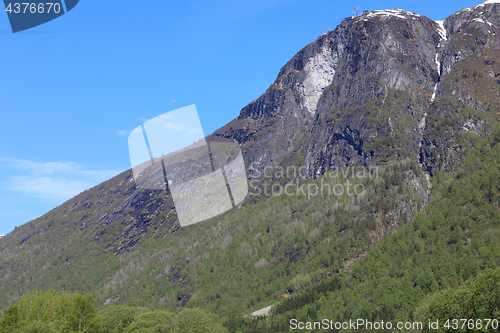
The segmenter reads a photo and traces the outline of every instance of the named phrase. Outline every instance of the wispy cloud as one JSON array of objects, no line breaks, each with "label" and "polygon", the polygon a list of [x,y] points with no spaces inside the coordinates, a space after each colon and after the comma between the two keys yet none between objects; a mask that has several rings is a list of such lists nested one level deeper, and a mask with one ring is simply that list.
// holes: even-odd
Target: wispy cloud
[{"label": "wispy cloud", "polygon": [[160,115],[146,122],[144,125],[149,135],[151,132],[160,133],[166,133],[163,131],[174,132],[182,132],[178,134],[186,137],[190,137],[194,135],[202,135],[203,131],[197,115],[195,120],[193,112],[184,114],[180,113],[180,109],[174,111]]},{"label": "wispy cloud", "polygon": [[128,130],[119,130],[115,132],[117,133],[116,134],[121,137],[124,136],[126,136],[130,134],[132,132]]},{"label": "wispy cloud", "polygon": [[120,173],[123,170],[116,170],[85,166],[74,162],[40,162],[23,159],[14,159],[0,158],[0,167],[5,177],[0,178],[4,192],[11,192],[24,197],[40,199],[44,201],[59,204],[88,189]]},{"label": "wispy cloud", "polygon": [[14,176],[9,179],[7,186],[7,190],[21,193],[26,196],[38,198],[50,202],[62,202],[71,198],[89,188],[92,187],[92,183],[85,181],[81,181],[68,179],[64,179],[56,177],[44,177],[22,176]]},{"label": "wispy cloud", "polygon": [[193,134],[202,133],[202,129],[191,128],[187,126],[186,127],[183,123],[169,122],[165,122],[161,125],[163,125],[164,129],[179,132],[184,132],[188,134],[189,135]]},{"label": "wispy cloud", "polygon": [[172,98],[171,97],[170,102],[173,103],[178,102],[174,99]]}]

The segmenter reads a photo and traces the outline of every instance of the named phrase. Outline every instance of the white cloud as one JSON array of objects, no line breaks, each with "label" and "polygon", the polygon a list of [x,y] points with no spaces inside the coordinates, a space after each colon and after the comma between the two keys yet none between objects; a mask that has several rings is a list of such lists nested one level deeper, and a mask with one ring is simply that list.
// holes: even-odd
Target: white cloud
[{"label": "white cloud", "polygon": [[170,101],[171,103],[175,103],[177,101],[175,99],[171,98]]},{"label": "white cloud", "polygon": [[123,170],[117,170],[98,168],[94,168],[73,162],[39,162],[22,159],[5,159],[0,159],[1,166],[6,176],[1,179],[3,190],[2,192],[13,192],[24,197],[41,199],[46,202],[55,203],[59,204],[92,187],[120,173]]},{"label": "white cloud", "polygon": [[90,182],[66,179],[55,177],[45,177],[23,176],[15,176],[10,178],[7,184],[7,190],[16,192],[20,192],[24,195],[30,197],[34,197],[45,200],[49,202],[63,202],[71,198],[96,184]]},{"label": "white cloud", "polygon": [[183,131],[190,130],[189,128],[185,126],[181,123],[165,122],[162,124],[165,129],[176,131]]},{"label": "white cloud", "polygon": [[130,134],[131,132],[132,131],[124,130],[118,130],[120,131],[116,131],[116,134],[121,137],[124,136],[126,136]]},{"label": "white cloud", "polygon": [[[144,125],[149,135],[152,132],[161,133],[165,130],[177,132],[182,132],[181,134],[184,136],[189,137],[193,135],[203,135],[203,131],[200,124],[197,113],[195,120],[192,114],[187,113],[185,116],[176,110],[171,112],[163,114],[147,121]],[[186,123],[190,124],[192,126],[186,126]],[[168,120],[177,120],[175,121],[166,121]],[[172,114],[176,113],[177,117]]]}]

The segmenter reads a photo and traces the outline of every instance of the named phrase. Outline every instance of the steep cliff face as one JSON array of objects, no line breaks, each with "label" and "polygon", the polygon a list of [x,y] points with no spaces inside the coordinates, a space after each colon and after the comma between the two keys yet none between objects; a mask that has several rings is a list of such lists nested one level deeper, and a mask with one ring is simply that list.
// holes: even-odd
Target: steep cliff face
[{"label": "steep cliff face", "polygon": [[440,56],[440,63],[442,64],[441,75],[447,75],[452,69],[457,62],[466,60],[472,57],[480,57],[485,55],[491,50],[500,50],[500,45],[498,42],[498,30],[500,26],[500,18],[499,14],[500,6],[500,1],[487,1],[474,7],[463,9],[438,22],[443,27],[446,38],[445,38]]},{"label": "steep cliff face", "polygon": [[325,88],[330,85],[335,75],[338,63],[343,53],[343,46],[339,42],[339,32],[335,30],[323,35],[297,53],[280,71],[276,80],[261,97],[246,106],[241,112],[239,117],[214,133],[215,135],[234,138],[243,145],[243,151],[247,161],[256,162],[261,166],[278,164],[285,153],[293,149],[294,145],[303,137],[312,124],[317,110],[317,106]]},{"label": "steep cliff face", "polygon": [[[395,157],[410,156],[418,160],[424,170],[432,174],[435,169],[453,169],[459,161],[461,147],[456,138],[458,134],[468,131],[487,136],[491,117],[495,122],[498,102],[498,70],[500,41],[497,31],[500,27],[499,2],[491,0],[471,8],[464,9],[443,20],[435,22],[423,16],[399,9],[365,12],[360,16],[344,21],[335,29],[323,35],[296,54],[280,71],[276,80],[260,98],[243,108],[238,118],[213,134],[233,138],[242,144],[247,162],[254,162],[254,166],[278,165],[287,152],[300,151],[305,158],[309,176],[314,178],[328,170],[338,170],[348,166],[384,163]],[[470,118],[471,109],[486,112]],[[470,75],[464,72],[474,67]]]},{"label": "steep cliff face", "polygon": [[330,169],[338,170],[350,165],[365,164],[378,159],[384,160],[393,155],[409,155],[416,150],[419,140],[417,120],[422,118],[430,102],[434,87],[439,78],[434,58],[441,39],[437,24],[426,17],[401,10],[385,10],[366,13],[350,21],[345,31],[341,31],[342,43],[345,52],[338,66],[337,72],[331,84],[325,91],[319,102],[315,122],[306,136],[306,160],[311,176],[319,175]]},{"label": "steep cliff face", "polygon": [[464,145],[461,134],[468,132],[483,136],[488,135],[492,126],[500,119],[500,2],[496,1],[487,1],[479,5],[464,9],[439,22],[442,28],[443,39],[436,55],[436,63],[439,69],[439,82],[435,90],[435,100],[426,111],[427,117],[421,121],[422,139],[419,160],[424,170],[431,174],[438,170],[453,170],[458,164],[462,158],[460,153]]},{"label": "steep cliff face", "polygon": [[498,119],[499,92],[498,77],[499,48],[500,42],[498,32],[500,3],[489,1],[477,6],[464,9],[441,21],[435,22],[419,15],[398,10],[389,10],[367,13],[352,20],[346,42],[350,49],[338,63],[336,75],[320,100],[315,121],[306,136],[305,154],[310,176],[314,177],[330,169],[338,170],[350,165],[384,162],[394,156],[412,156],[417,158],[424,171],[432,174],[438,169],[452,171],[461,160],[463,145],[459,139],[461,133],[470,132],[480,135],[487,135],[491,127]]}]

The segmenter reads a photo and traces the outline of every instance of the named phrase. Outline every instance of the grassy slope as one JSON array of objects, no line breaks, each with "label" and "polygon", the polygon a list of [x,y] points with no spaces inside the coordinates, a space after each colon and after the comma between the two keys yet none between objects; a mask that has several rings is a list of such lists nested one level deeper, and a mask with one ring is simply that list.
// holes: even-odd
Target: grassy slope
[{"label": "grassy slope", "polygon": [[[123,265],[107,284],[99,286],[99,292],[112,298],[120,296],[120,301],[132,300],[134,304],[173,309],[189,299],[188,306],[200,306],[223,316],[233,311],[244,312],[258,308],[274,300],[278,300],[287,289],[299,289],[326,277],[341,269],[346,261],[358,256],[382,238],[387,229],[397,227],[390,218],[383,221],[375,214],[380,203],[368,195],[358,199],[349,197],[317,196],[309,200],[302,196],[282,196],[273,197],[257,197],[236,211],[230,212],[220,218],[178,230],[170,237],[143,237],[135,250],[123,255]],[[406,186],[385,184],[385,171],[381,171],[380,179],[363,179],[368,190],[392,201],[397,197],[403,202],[416,201],[415,197]],[[414,176],[409,162],[396,169],[401,177]],[[383,208],[387,213],[394,208],[387,204]],[[387,172],[393,172],[391,168],[386,168]],[[408,214],[414,213],[409,209]]]},{"label": "grassy slope", "polygon": [[[356,178],[358,171],[335,175],[330,174],[314,181],[299,180],[300,184],[343,183],[349,178],[351,182],[364,184],[366,191],[364,196],[358,197],[327,195],[307,198],[302,195],[266,197],[262,195],[253,197],[241,207],[212,220],[173,231],[169,210],[170,198],[163,193],[154,199],[136,198],[137,203],[146,202],[133,214],[142,214],[142,219],[133,219],[130,215],[106,224],[97,222],[107,213],[111,216],[120,203],[126,200],[129,189],[125,185],[129,175],[123,174],[117,180],[86,192],[41,218],[17,229],[15,237],[1,241],[0,274],[6,283],[2,284],[0,298],[3,307],[16,301],[21,294],[33,289],[61,289],[94,295],[101,307],[107,301],[113,304],[128,304],[173,310],[185,305],[205,308],[223,317],[234,311],[245,313],[281,299],[286,290],[298,290],[338,272],[348,260],[355,259],[399,227],[396,216],[405,215],[408,220],[423,204],[415,190],[415,183],[423,189],[424,178],[415,163],[408,160],[380,168],[378,177]],[[130,250],[121,253],[116,250],[133,241],[137,243]],[[286,184],[290,179],[275,179],[274,183]],[[133,235],[120,244],[123,234]],[[103,202],[103,192],[107,194],[105,200],[114,199],[111,203]],[[162,210],[161,215],[154,212],[158,205]],[[136,236],[142,228],[140,238]],[[79,211],[80,206],[88,208]]]}]

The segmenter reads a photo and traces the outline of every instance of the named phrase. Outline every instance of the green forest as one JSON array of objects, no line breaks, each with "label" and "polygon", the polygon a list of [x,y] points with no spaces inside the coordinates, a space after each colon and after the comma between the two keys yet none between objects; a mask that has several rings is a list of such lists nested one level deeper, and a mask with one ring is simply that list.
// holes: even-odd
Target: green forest
[{"label": "green forest", "polygon": [[[400,220],[406,224],[425,203],[415,189],[425,190],[427,182],[416,162],[405,159],[378,168],[371,176],[362,176],[363,169],[353,168],[348,171],[325,175],[315,180],[295,179],[303,187],[343,184],[349,180],[353,186],[364,185],[365,195],[359,196],[320,194],[309,198],[301,193],[291,196],[254,196],[239,208],[205,223],[178,229],[169,226],[168,222],[171,218],[168,211],[155,215],[152,223],[158,221],[166,225],[146,228],[133,249],[122,253],[110,251],[106,244],[116,236],[115,229],[123,222],[119,220],[108,226],[106,233],[81,226],[81,212],[71,210],[74,202],[58,209],[54,220],[47,219],[54,231],[50,240],[42,235],[34,235],[14,249],[9,249],[1,260],[4,267],[12,267],[9,276],[13,282],[4,285],[0,298],[5,305],[17,302],[16,298],[6,299],[7,292],[21,296],[32,288],[43,290],[67,290],[93,296],[100,308],[108,304],[131,305],[178,312],[185,306],[202,308],[226,320],[234,312],[246,314],[284,299],[284,294],[298,291],[343,271],[347,261],[354,262],[382,240],[385,234],[396,231]],[[149,214],[162,201],[168,203],[171,199],[163,193],[143,209],[143,214]],[[261,181],[286,186],[289,178],[265,178]],[[61,243],[61,237],[73,237]],[[19,273],[24,267],[29,267],[28,271]],[[276,175],[274,170],[267,175]],[[76,221],[74,226],[67,221]],[[130,235],[135,230],[127,230]]]},{"label": "green forest", "polygon": [[[307,222],[303,227],[298,220],[283,228],[285,218],[257,225],[252,241],[248,236],[249,231],[242,232],[246,238],[226,244],[230,252],[212,253],[193,267],[186,264],[177,267],[170,284],[180,303],[189,288],[199,295],[185,305],[162,310],[158,303],[145,307],[135,307],[141,300],[130,296],[122,305],[101,306],[99,312],[93,296],[76,293],[49,291],[30,291],[7,308],[0,320],[0,332],[245,332],[289,332],[291,318],[301,322],[314,322],[328,319],[337,322],[360,318],[372,321],[423,322],[424,327],[413,331],[435,331],[425,325],[438,320],[443,325],[454,318],[464,318],[483,325],[481,331],[497,332],[495,321],[486,323],[485,319],[500,319],[500,199],[500,126],[497,125],[486,139],[468,133],[458,138],[466,148],[464,161],[454,173],[438,172],[432,179],[430,201],[401,227],[376,245],[373,239],[384,225],[391,225],[391,221],[371,222],[369,216],[378,210],[390,212],[393,207],[384,203],[383,197],[411,195],[411,189],[404,186],[409,175],[418,175],[418,166],[410,161],[395,163],[380,170],[381,177],[361,179],[378,199],[369,203],[368,196],[353,203],[349,197],[330,197],[332,204],[326,206],[324,197],[307,201],[294,197],[257,197],[237,215],[229,215],[222,218],[249,221],[256,220],[256,215],[266,222],[267,204],[284,208],[276,211],[302,212],[300,221]],[[274,306],[268,317],[243,316],[246,310],[268,305],[270,300]],[[327,224],[315,216],[315,212],[324,210],[324,216],[333,216],[332,220],[345,222]],[[438,332],[448,332],[464,322],[448,322],[448,327],[440,326]],[[282,233],[271,242],[265,238],[271,228]],[[346,236],[328,237],[314,237],[317,227],[324,234]],[[196,284],[190,285],[186,277],[199,275]],[[344,209],[332,209],[333,203],[342,200]],[[349,268],[341,264],[350,258],[355,258]],[[144,252],[155,239],[151,238],[144,242]],[[272,248],[280,249],[281,254],[273,256]],[[469,321],[462,331],[476,331],[468,327]],[[149,299],[147,288],[141,297]],[[252,225],[239,223],[237,229]],[[231,258],[228,253],[239,253]],[[242,284],[233,283],[237,278]],[[316,329],[298,331],[322,331]]]},{"label": "green forest", "polygon": [[[466,158],[455,174],[438,173],[433,177],[432,190],[433,199],[411,221],[354,264],[349,273],[336,276],[329,282],[324,282],[310,287],[276,306],[269,318],[250,319],[241,317],[232,318],[225,323],[231,332],[286,332],[292,318],[305,322],[321,321],[324,317],[340,322],[351,319],[364,318],[371,321],[420,321],[424,323],[438,319],[445,324],[447,319],[465,318],[470,319],[500,319],[500,209],[500,126],[496,125],[488,139],[468,135],[461,140],[469,140],[470,147],[466,152]],[[492,325],[487,329],[483,327],[483,331],[496,332]],[[441,327],[439,331],[445,332],[454,330]],[[462,331],[474,331],[467,327]]]},{"label": "green forest", "polygon": [[22,296],[18,304],[11,305],[5,312],[0,321],[0,333],[58,333],[69,332],[112,333],[140,332],[165,333],[169,332],[176,333],[210,333],[227,332],[224,328],[214,320],[213,316],[198,308],[185,309],[176,314],[165,311],[152,311],[146,308],[138,308],[130,306],[110,306],[101,311],[97,311],[95,300],[90,296],[83,296],[77,293],[61,292],[50,290],[45,292],[33,291]]}]

